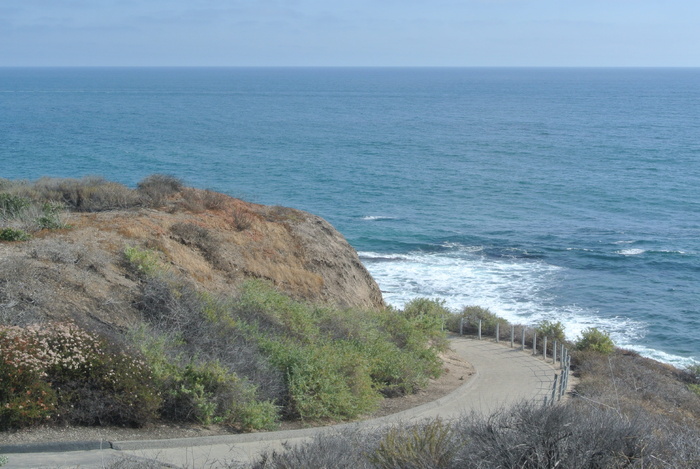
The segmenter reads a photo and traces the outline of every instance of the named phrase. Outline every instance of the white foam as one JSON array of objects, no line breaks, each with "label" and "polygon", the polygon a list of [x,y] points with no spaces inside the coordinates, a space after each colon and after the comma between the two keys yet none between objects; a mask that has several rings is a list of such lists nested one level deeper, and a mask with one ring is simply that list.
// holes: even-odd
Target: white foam
[{"label": "white foam", "polygon": [[378,221],[389,220],[393,220],[396,218],[395,217],[376,215],[370,215],[368,216],[364,216],[363,215],[362,220],[367,221]]},{"label": "white foam", "polygon": [[667,353],[659,350],[643,346],[632,344],[620,344],[622,345],[615,344],[620,347],[635,351],[641,355],[652,359],[670,364],[678,368],[683,369],[691,365],[699,364],[699,362],[692,358],[684,357]]},{"label": "white foam", "polygon": [[447,307],[455,311],[469,305],[477,305],[489,308],[494,313],[512,322],[531,325],[543,320],[561,321],[564,325],[567,338],[576,340],[585,328],[594,327],[607,331],[617,346],[637,351],[646,356],[678,366],[685,366],[692,363],[692,359],[668,354],[661,351],[636,345],[646,334],[646,324],[627,317],[601,317],[597,311],[574,304],[565,305],[557,304],[551,292],[552,286],[556,286],[568,274],[565,269],[542,262],[523,259],[500,258],[494,259],[479,254],[480,249],[455,245],[453,250],[438,253],[416,252],[405,254],[384,254],[373,252],[360,253],[368,269],[379,285],[388,304],[400,308],[416,297],[438,298],[444,300]]},{"label": "white foam", "polygon": [[643,249],[634,248],[630,249],[626,249],[618,251],[615,252],[618,254],[629,256],[638,255],[642,254],[646,252],[647,251]]},{"label": "white foam", "polygon": [[359,253],[366,261],[367,267],[382,289],[386,302],[400,308],[407,302],[418,296],[439,297],[445,300],[448,307],[456,310],[468,305],[478,305],[489,307],[492,311],[509,319],[548,313],[549,309],[545,304],[551,279],[561,269],[544,263],[509,259],[490,259],[470,253],[479,249],[465,249],[454,253],[425,253],[419,252],[401,255],[384,255],[366,252]]}]

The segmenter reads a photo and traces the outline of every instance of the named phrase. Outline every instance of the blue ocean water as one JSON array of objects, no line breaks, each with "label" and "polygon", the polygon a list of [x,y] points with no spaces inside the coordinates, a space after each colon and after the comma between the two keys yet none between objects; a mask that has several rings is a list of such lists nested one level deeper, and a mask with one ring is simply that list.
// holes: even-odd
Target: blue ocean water
[{"label": "blue ocean water", "polygon": [[0,177],[32,180],[44,175],[68,177],[96,174],[131,185],[153,172],[177,175],[191,185],[217,190],[260,203],[294,206],[326,217],[348,238],[380,285],[388,303],[399,306],[417,295],[443,299],[453,309],[478,303],[513,321],[532,323],[542,319],[561,320],[572,338],[589,325],[609,330],[617,344],[680,366],[700,359],[700,69],[538,69],[94,68],[34,69],[0,68]]}]

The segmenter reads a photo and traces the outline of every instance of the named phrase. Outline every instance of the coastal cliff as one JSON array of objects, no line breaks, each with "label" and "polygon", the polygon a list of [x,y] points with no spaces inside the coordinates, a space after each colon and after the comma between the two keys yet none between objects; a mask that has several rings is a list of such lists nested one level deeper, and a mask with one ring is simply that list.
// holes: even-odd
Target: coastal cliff
[{"label": "coastal cliff", "polygon": [[[268,280],[278,289],[297,299],[347,308],[382,308],[383,304],[380,289],[360,261],[356,252],[336,229],[320,217],[295,209],[254,204],[214,192],[189,188],[182,188],[147,205],[86,212],[71,211],[64,215],[63,224],[67,228],[37,231],[29,241],[0,244],[0,313],[11,322],[72,319],[81,323],[88,322],[124,328],[139,319],[137,278],[124,261],[124,250],[133,247],[152,250],[169,270],[186,279],[203,291],[216,294],[233,294],[244,279],[254,278]],[[70,202],[79,208],[86,201],[78,197]]]}]

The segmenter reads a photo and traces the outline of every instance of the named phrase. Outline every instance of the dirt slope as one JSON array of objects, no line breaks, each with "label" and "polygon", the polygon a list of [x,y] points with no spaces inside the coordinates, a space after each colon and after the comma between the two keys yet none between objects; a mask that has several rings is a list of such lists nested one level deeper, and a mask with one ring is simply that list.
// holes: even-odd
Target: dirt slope
[{"label": "dirt slope", "polygon": [[154,250],[171,271],[185,276],[201,289],[216,293],[232,293],[243,279],[252,277],[266,279],[297,298],[334,304],[344,307],[382,307],[383,303],[379,288],[361,263],[355,251],[329,223],[319,217],[294,209],[253,204],[219,194],[189,189],[170,198],[159,209],[147,208],[89,213],[71,213],[66,220],[71,228],[37,233],[30,242],[0,243],[0,315],[13,324],[40,319],[74,318],[77,322],[125,327],[137,318],[137,279],[124,262],[124,250],[130,246]]}]

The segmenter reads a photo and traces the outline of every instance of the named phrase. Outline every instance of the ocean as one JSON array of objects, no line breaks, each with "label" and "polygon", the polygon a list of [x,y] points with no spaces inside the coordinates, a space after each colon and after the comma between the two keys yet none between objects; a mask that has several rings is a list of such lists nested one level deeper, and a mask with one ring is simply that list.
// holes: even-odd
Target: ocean
[{"label": "ocean", "polygon": [[384,293],[386,302],[399,308],[414,297],[438,298],[455,311],[467,305],[481,305],[514,322],[532,324],[544,319],[563,322],[571,339],[588,326],[607,330],[618,345],[681,367],[700,357],[700,69],[361,68],[0,68],[0,178],[33,180],[43,176],[72,177],[99,175],[132,186],[149,174],[166,173],[182,178],[188,185],[220,191],[258,203],[290,206],[316,213],[333,223],[356,249]]}]

